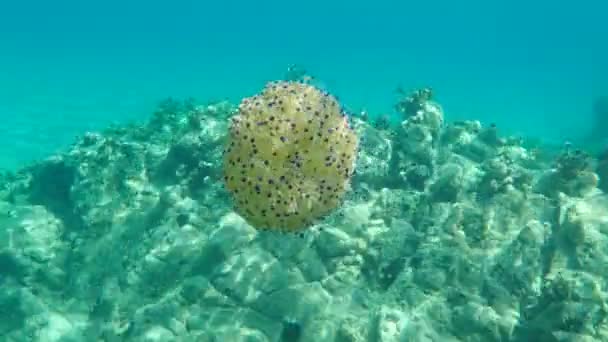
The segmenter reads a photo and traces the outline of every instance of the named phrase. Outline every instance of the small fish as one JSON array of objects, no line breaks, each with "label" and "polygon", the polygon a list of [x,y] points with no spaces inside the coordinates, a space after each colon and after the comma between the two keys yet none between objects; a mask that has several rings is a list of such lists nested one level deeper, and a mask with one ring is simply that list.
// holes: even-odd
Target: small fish
[{"label": "small fish", "polygon": [[315,79],[312,76],[308,75],[304,75],[301,77],[303,82],[305,83],[309,83],[313,81]]},{"label": "small fish", "polygon": [[342,119],[343,125],[343,126],[345,129],[349,129],[350,127],[348,119],[348,116],[344,115]]}]

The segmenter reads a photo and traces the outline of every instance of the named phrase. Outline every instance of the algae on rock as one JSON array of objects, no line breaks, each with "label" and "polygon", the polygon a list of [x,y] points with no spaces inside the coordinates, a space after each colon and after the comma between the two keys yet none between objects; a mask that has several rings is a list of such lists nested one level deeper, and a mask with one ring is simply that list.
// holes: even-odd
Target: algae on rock
[{"label": "algae on rock", "polygon": [[361,119],[354,119],[354,128],[363,138],[353,188],[338,211],[314,227],[302,238],[257,231],[230,208],[230,200],[221,185],[220,166],[228,119],[236,108],[226,102],[199,106],[190,102],[166,101],[149,123],[84,135],[67,151],[0,179],[0,313],[0,333],[5,341],[284,341],[292,337],[304,341],[597,341],[608,340],[608,278],[608,199],[598,186],[595,172],[602,173],[592,156],[566,149],[551,166],[516,139],[501,136],[497,128],[474,121],[446,123],[439,105],[419,95],[396,132],[380,131]]}]

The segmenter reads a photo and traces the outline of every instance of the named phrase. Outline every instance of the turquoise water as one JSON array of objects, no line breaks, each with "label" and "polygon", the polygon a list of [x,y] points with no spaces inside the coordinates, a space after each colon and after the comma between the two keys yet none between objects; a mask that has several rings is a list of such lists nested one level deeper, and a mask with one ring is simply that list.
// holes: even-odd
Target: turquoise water
[{"label": "turquoise water", "polygon": [[556,141],[583,137],[591,126],[591,105],[595,97],[608,93],[608,25],[604,24],[608,6],[600,0],[556,3],[548,1],[460,1],[415,2],[411,1],[311,1],[288,3],[274,1],[171,1],[86,2],[76,1],[26,1],[3,4],[0,14],[0,111],[3,143],[0,147],[0,168],[13,168],[64,147],[85,131],[101,128],[114,121],[145,120],[156,103],[167,96],[194,97],[202,101],[226,98],[235,101],[255,93],[266,81],[283,77],[287,65],[297,62],[317,78],[317,82],[338,95],[346,106],[353,110],[367,110],[373,114],[391,114],[398,84],[407,89],[431,85],[446,110],[447,120],[474,119],[497,123],[504,131]]}]

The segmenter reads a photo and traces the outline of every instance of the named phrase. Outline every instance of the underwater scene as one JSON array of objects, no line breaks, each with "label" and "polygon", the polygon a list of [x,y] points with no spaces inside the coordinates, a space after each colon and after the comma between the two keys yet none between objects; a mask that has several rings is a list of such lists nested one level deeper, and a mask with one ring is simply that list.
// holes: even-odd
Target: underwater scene
[{"label": "underwater scene", "polygon": [[608,341],[608,15],[608,2],[583,0],[578,2],[520,1],[276,1],[46,1],[27,0],[0,5],[0,342],[159,341],[216,342],[553,342]]}]

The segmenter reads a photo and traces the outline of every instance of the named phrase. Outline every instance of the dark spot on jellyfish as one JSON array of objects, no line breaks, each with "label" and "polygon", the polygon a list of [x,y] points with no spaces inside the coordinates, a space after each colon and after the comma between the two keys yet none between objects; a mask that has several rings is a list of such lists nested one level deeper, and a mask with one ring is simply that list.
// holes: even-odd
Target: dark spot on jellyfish
[{"label": "dark spot on jellyfish", "polygon": [[272,154],[273,156],[277,156],[277,152],[275,150]]},{"label": "dark spot on jellyfish", "polygon": [[280,140],[283,142],[287,141],[285,140],[287,139],[283,136],[280,136]]},{"label": "dark spot on jellyfish", "polygon": [[257,194],[258,192],[258,195],[261,191],[261,188],[260,187],[257,183],[254,188]]},{"label": "dark spot on jellyfish", "polygon": [[272,193],[270,192],[267,193],[267,198],[271,198],[272,197]]},{"label": "dark spot on jellyfish", "polygon": [[305,127],[304,132],[309,132],[309,130],[310,129],[306,128]]},{"label": "dark spot on jellyfish", "polygon": [[267,106],[270,108],[275,104],[271,102],[269,102]]},{"label": "dark spot on jellyfish", "polygon": [[255,141],[254,137],[253,139],[252,137],[250,140],[251,143],[254,143]]},{"label": "dark spot on jellyfish", "polygon": [[269,179],[268,182],[268,184],[274,184],[274,180],[273,179]]},{"label": "dark spot on jellyfish", "polygon": [[246,182],[246,178],[244,176],[242,179],[241,177],[241,182]]},{"label": "dark spot on jellyfish", "polygon": [[292,185],[288,185],[288,189],[292,190],[293,188],[293,186]]},{"label": "dark spot on jellyfish", "polygon": [[257,154],[258,152],[257,148],[256,150],[255,148],[253,151],[253,154]]},{"label": "dark spot on jellyfish", "polygon": [[264,163],[267,167],[269,165],[269,161],[268,160],[264,160]]},{"label": "dark spot on jellyfish", "polygon": [[334,129],[333,128],[329,128],[327,129],[328,133],[333,133]]},{"label": "dark spot on jellyfish", "polygon": [[247,122],[246,125],[247,129],[248,128],[251,126],[249,122]]},{"label": "dark spot on jellyfish", "polygon": [[283,175],[279,177],[281,178],[280,179],[281,181],[285,181],[286,177]]},{"label": "dark spot on jellyfish", "polygon": [[317,116],[321,113],[319,112],[318,110],[314,112],[314,115]]},{"label": "dark spot on jellyfish", "polygon": [[275,117],[274,116],[270,116],[269,119],[270,121],[274,121],[275,119]]}]

